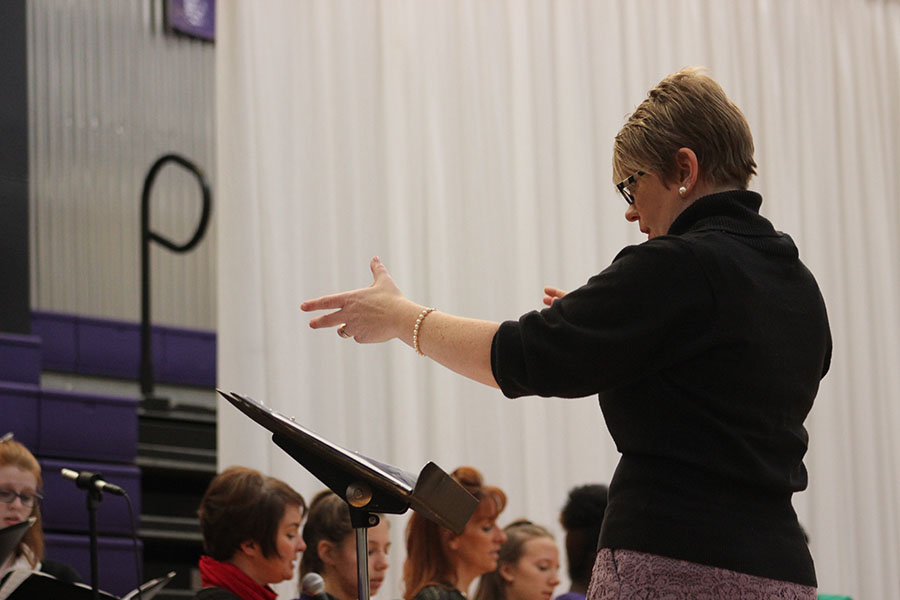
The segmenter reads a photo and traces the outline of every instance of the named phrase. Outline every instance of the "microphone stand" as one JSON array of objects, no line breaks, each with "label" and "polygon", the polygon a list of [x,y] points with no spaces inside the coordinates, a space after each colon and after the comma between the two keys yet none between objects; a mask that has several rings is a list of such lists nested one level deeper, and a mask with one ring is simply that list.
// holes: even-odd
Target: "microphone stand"
[{"label": "microphone stand", "polygon": [[86,504],[88,512],[89,522],[90,552],[91,576],[91,582],[92,596],[95,600],[99,600],[99,579],[98,558],[99,554],[98,543],[97,512],[99,504],[102,499],[102,493],[94,483],[101,476],[98,474],[91,474],[86,478],[80,475],[76,485],[86,490]]}]

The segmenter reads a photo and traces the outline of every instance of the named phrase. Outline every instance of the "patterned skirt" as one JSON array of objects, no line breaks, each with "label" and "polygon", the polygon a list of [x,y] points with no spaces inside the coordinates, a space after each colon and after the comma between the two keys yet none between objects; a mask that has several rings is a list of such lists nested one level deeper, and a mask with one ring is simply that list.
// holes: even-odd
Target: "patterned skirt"
[{"label": "patterned skirt", "polygon": [[816,588],[788,582],[750,575],[729,570],[635,551],[601,549],[597,556],[586,600],[731,600],[816,600]]}]

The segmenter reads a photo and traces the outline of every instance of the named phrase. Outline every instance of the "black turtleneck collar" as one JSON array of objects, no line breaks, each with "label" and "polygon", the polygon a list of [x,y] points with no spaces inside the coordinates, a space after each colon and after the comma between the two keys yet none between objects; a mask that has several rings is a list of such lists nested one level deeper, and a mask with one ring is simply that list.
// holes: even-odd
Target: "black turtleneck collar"
[{"label": "black turtleneck collar", "polygon": [[770,222],[758,213],[763,199],[757,192],[743,190],[731,190],[701,197],[688,206],[675,220],[669,228],[668,235],[680,235],[690,231],[713,230],[726,231],[742,235],[757,236],[780,236]]}]

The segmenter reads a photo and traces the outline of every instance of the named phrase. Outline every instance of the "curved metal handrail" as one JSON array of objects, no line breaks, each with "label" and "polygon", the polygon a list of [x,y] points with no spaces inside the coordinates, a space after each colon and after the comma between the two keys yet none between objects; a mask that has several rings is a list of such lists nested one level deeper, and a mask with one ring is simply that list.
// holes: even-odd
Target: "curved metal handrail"
[{"label": "curved metal handrail", "polygon": [[[177,154],[169,153],[156,160],[145,177],[141,201],[141,353],[140,376],[141,392],[145,400],[153,396],[154,384],[151,339],[150,306],[150,243],[155,242],[175,252],[182,253],[192,250],[202,239],[208,227],[211,210],[211,194],[207,179],[203,171],[191,161]],[[181,245],[150,230],[150,193],[155,179],[159,172],[168,162],[175,162],[193,174],[201,187],[203,204],[201,219],[194,234],[188,242]]]}]

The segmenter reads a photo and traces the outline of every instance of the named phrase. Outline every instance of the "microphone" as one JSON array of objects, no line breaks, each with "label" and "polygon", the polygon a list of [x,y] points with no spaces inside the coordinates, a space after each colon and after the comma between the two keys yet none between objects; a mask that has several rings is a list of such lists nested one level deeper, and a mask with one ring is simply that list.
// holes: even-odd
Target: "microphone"
[{"label": "microphone", "polygon": [[323,578],[317,573],[311,572],[303,577],[301,583],[301,589],[302,595],[315,600],[328,600],[328,596],[325,590],[325,584]]},{"label": "microphone", "polygon": [[104,481],[101,474],[88,471],[76,471],[62,467],[61,473],[64,478],[74,481],[77,487],[87,490],[95,489],[99,492],[107,492],[114,495],[125,496],[126,494],[125,490],[118,486]]}]

